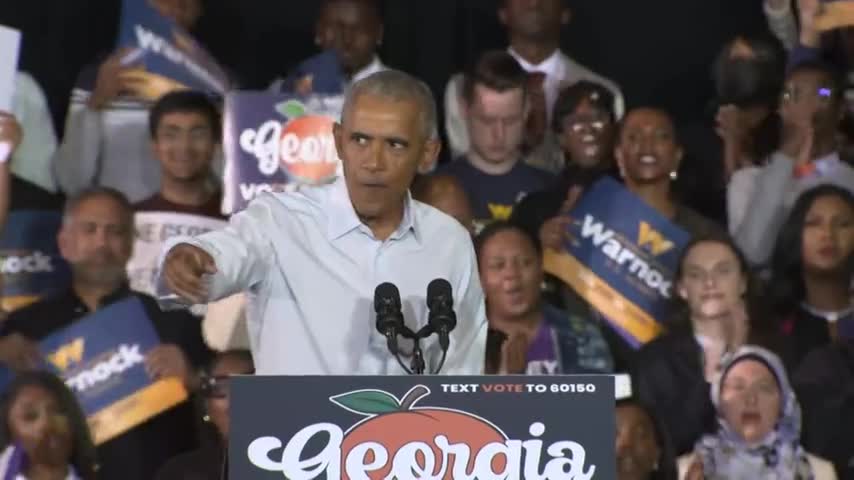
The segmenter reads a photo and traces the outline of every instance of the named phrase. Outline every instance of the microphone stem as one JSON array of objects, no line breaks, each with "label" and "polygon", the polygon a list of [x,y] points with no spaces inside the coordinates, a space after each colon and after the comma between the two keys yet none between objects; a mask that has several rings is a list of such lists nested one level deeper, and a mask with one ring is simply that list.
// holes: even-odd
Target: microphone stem
[{"label": "microphone stem", "polygon": [[423,375],[425,370],[425,364],[420,344],[420,338],[415,338],[414,341],[413,354],[413,358],[411,364],[412,373],[419,375]]}]

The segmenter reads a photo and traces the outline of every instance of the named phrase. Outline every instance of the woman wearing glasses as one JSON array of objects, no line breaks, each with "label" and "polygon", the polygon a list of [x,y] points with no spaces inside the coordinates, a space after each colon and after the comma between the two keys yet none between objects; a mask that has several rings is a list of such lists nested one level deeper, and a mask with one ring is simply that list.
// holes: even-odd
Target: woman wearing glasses
[{"label": "woman wearing glasses", "polygon": [[156,477],[157,480],[219,480],[226,477],[226,451],[229,429],[229,394],[228,387],[230,376],[254,374],[254,365],[250,352],[242,350],[235,350],[218,354],[210,366],[208,374],[203,377],[200,391],[203,401],[204,421],[213,427],[208,429],[209,434],[203,440],[203,445],[200,449],[177,456],[164,466]]}]

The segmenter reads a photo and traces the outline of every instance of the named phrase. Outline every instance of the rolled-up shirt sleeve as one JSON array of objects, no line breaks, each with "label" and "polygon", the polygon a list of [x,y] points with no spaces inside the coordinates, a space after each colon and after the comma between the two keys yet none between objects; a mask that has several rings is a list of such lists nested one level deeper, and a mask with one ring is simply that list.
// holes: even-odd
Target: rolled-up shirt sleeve
[{"label": "rolled-up shirt sleeve", "polygon": [[237,293],[253,289],[266,279],[268,267],[274,264],[274,252],[272,243],[273,233],[270,228],[274,223],[272,217],[271,202],[278,201],[271,195],[266,195],[251,203],[247,209],[232,216],[227,227],[221,230],[209,232],[195,237],[176,237],[167,242],[158,261],[158,271],[156,281],[157,298],[165,308],[172,307],[182,302],[166,286],[163,276],[163,265],[168,252],[178,244],[189,244],[201,248],[214,258],[217,272],[208,277],[209,302],[219,300]]},{"label": "rolled-up shirt sleeve", "polygon": [[468,267],[463,273],[454,288],[455,296],[455,310],[457,314],[457,326],[451,333],[449,350],[445,364],[440,373],[447,375],[479,375],[484,373],[485,348],[487,333],[487,322],[484,296],[479,278],[476,259],[473,247],[469,245],[465,260]]}]

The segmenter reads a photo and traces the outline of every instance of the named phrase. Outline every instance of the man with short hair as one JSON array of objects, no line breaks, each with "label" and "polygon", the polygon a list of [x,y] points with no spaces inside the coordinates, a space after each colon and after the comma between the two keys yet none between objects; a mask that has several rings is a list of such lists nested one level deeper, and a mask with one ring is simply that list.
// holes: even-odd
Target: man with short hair
[{"label": "man with short hair", "polygon": [[[116,51],[97,66],[86,67],[79,75],[71,96],[63,139],[53,159],[53,168],[58,185],[65,194],[71,196],[94,185],[106,186],[119,190],[133,202],[142,201],[158,191],[160,183],[160,165],[153,159],[146,127],[149,107],[161,96],[181,86],[162,77],[143,76],[138,66],[123,64],[128,51]],[[184,29],[191,30],[203,12],[202,0],[145,0],[162,15],[174,21]]]},{"label": "man with short hair", "polygon": [[222,195],[214,177],[212,166],[215,154],[220,144],[221,118],[217,106],[202,92],[181,90],[164,95],[152,108],[149,115],[149,130],[153,152],[161,166],[161,187],[158,193],[135,205],[136,211],[159,211],[192,214],[217,218],[225,218],[221,212]]},{"label": "man with short hair", "polygon": [[[404,371],[388,350],[386,338],[377,332],[373,305],[375,286],[388,281],[399,288],[402,312],[409,327],[416,330],[427,323],[426,293],[429,282],[442,277],[451,284],[458,323],[450,335],[450,348],[441,374],[476,374],[482,372],[486,334],[485,308],[473,249],[468,232],[452,218],[410,198],[409,189],[418,168],[434,163],[441,145],[436,135],[436,108],[428,86],[404,73],[390,70],[376,73],[353,85],[347,95],[340,123],[334,127],[335,143],[345,174],[329,185],[300,187],[297,191],[264,194],[252,202],[247,209],[232,216],[228,228],[194,237],[177,239],[166,246],[160,275],[161,301],[178,298],[181,303],[205,303],[248,290],[250,342],[259,374],[400,374]],[[421,342],[428,373],[435,370],[443,353],[435,335]],[[407,344],[400,344],[403,358],[411,352]]]},{"label": "man with short hair", "polygon": [[[531,101],[531,114],[526,122],[526,162],[557,174],[564,165],[559,146],[547,128],[551,121],[553,107],[561,89],[580,80],[587,80],[603,84],[614,94],[616,117],[621,117],[624,111],[624,102],[619,87],[614,83],[573,60],[560,50],[560,39],[561,29],[570,23],[571,13],[564,0],[501,0],[498,12],[499,19],[506,28],[510,44],[508,51],[519,63],[528,76]],[[449,81],[445,96],[445,119],[450,148],[455,156],[464,155],[470,148],[470,142],[460,104],[460,97],[463,87],[463,75],[456,75]]]},{"label": "man with short hair", "polygon": [[387,69],[376,53],[382,41],[384,31],[381,13],[377,0],[325,0],[321,8],[319,17],[315,28],[315,44],[324,51],[305,60],[285,79],[275,81],[271,87],[274,91],[303,93],[340,94],[354,83],[372,74]]},{"label": "man with short hair", "polygon": [[[17,371],[35,368],[42,363],[36,342],[70,325],[79,319],[106,306],[131,297],[140,299],[162,344],[146,355],[146,367],[153,378],[179,377],[190,391],[198,387],[198,371],[207,361],[210,354],[202,339],[198,320],[184,312],[162,312],[153,298],[130,290],[127,285],[125,266],[131,253],[134,232],[132,207],[120,192],[106,188],[91,188],[68,201],[64,222],[58,237],[60,252],[72,269],[72,285],[67,291],[14,312],[0,325],[0,364]],[[194,408],[188,401],[157,416],[129,431],[99,446],[100,478],[150,480],[159,466],[173,456],[196,447]]]},{"label": "man with short hair", "polygon": [[462,94],[462,107],[471,141],[470,149],[464,157],[445,166],[441,172],[455,176],[459,180],[469,197],[477,225],[479,229],[492,220],[508,220],[513,208],[526,194],[546,188],[553,181],[550,175],[522,162],[522,146],[524,139],[525,122],[530,110],[525,72],[511,55],[503,51],[491,51],[485,53],[470,72],[466,73]]}]

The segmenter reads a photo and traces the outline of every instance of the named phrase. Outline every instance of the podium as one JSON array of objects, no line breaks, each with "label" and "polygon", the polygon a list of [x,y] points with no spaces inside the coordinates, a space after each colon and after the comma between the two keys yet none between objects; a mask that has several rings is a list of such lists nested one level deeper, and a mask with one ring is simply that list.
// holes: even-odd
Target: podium
[{"label": "podium", "polygon": [[570,375],[562,376],[249,376],[232,378],[230,398],[229,478],[242,480],[291,479],[438,479],[615,480],[615,382],[611,375]]}]

